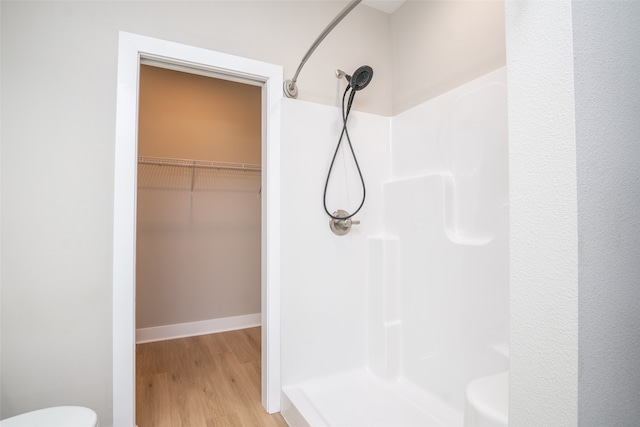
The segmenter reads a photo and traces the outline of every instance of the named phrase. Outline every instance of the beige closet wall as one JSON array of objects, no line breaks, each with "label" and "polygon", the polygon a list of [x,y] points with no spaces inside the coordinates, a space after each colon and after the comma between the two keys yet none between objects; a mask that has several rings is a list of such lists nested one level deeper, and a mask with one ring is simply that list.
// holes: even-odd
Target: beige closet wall
[{"label": "beige closet wall", "polygon": [[[136,327],[140,329],[260,313],[260,184],[260,173],[201,169],[196,169],[194,177],[190,168],[140,165],[138,183],[136,298]],[[139,155],[170,158],[260,164],[261,136],[261,87],[143,65],[141,69],[139,108]]]},{"label": "beige closet wall", "polygon": [[141,78],[139,108],[139,156],[149,156],[260,164],[261,158],[261,91],[260,87],[146,65],[142,65],[140,71]]}]

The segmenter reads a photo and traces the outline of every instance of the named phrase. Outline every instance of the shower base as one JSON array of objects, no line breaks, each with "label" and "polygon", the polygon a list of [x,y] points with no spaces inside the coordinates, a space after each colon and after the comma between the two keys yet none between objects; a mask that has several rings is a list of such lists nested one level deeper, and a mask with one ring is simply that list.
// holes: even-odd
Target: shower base
[{"label": "shower base", "polygon": [[282,405],[282,415],[291,427],[453,427],[463,426],[463,415],[453,410],[432,396],[402,378],[387,382],[363,369],[323,378],[283,388]]}]

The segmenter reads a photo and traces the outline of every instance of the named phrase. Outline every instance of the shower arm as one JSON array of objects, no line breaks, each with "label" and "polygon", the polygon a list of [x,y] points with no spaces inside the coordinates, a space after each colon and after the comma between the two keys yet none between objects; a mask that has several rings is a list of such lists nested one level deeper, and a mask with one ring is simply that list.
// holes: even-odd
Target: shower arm
[{"label": "shower arm", "polygon": [[286,79],[283,86],[284,95],[290,98],[296,98],[298,93],[296,82],[299,74],[307,61],[315,50],[324,39],[343,18],[363,0],[352,0],[329,24],[318,37],[309,49],[303,58],[294,75],[293,79]]}]

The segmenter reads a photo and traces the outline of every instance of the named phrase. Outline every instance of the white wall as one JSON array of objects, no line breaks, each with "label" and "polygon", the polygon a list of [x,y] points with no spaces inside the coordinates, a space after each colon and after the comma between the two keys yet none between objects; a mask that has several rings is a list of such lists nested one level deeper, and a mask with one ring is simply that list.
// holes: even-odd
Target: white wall
[{"label": "white wall", "polygon": [[640,318],[640,266],[638,259],[640,244],[640,99],[640,26],[640,2],[586,2],[576,1],[572,3],[576,113],[576,136],[578,216],[580,243],[578,253],[579,269],[579,346],[578,421],[580,426],[600,426],[610,424],[621,426],[636,426],[640,419]]},{"label": "white wall", "polygon": [[511,348],[510,423],[521,426],[556,425],[636,425],[638,418],[638,327],[640,320],[637,299],[639,234],[637,221],[638,201],[638,85],[637,22],[640,12],[636,2],[506,2],[509,102],[511,225]]},{"label": "white wall", "polygon": [[576,182],[576,138],[575,133],[571,5],[569,1],[543,2],[506,2],[509,137],[510,197],[510,383],[509,423],[518,426],[564,425],[577,425],[578,373],[578,236]]}]

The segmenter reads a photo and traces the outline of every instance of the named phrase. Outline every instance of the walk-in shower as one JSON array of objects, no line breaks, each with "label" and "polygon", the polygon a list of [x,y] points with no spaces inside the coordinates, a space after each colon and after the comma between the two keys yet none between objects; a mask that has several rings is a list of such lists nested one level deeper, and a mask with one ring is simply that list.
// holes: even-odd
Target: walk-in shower
[{"label": "walk-in shower", "polygon": [[[317,195],[300,194],[301,185],[284,181],[284,192],[297,199],[284,209],[304,214],[305,238],[292,239],[283,254],[283,275],[291,278],[283,299],[282,413],[292,427],[503,427],[507,426],[508,359],[508,177],[506,93],[506,69],[496,67],[389,116],[363,113],[353,99],[373,81],[374,88],[389,78],[388,72],[366,58],[379,72],[372,81],[373,68],[362,65],[351,74],[337,69],[335,76],[347,82],[339,107],[283,99],[283,114],[294,124],[282,137],[290,155],[312,161],[292,170],[318,188],[324,179],[324,212],[318,213]],[[314,43],[292,80],[285,83],[285,94],[298,91],[295,83],[302,66],[319,42]],[[344,237],[339,239],[317,226],[327,214],[331,219],[331,231]],[[328,153],[327,147],[340,134],[335,150]],[[346,234],[362,220],[355,233]],[[323,166],[330,161],[329,174]]]},{"label": "walk-in shower", "polygon": [[[507,426],[508,359],[508,180],[505,69],[500,69],[390,118],[353,111],[349,131],[367,174],[367,207],[359,213],[362,222],[357,231],[339,239],[318,227],[308,227],[287,260],[295,260],[295,276],[305,279],[289,289],[283,304],[283,387],[282,412],[292,427],[390,427],[463,427]],[[326,157],[327,141],[341,127],[330,125],[339,108],[294,101],[283,103],[284,111],[305,133],[285,135],[284,144],[311,158]],[[315,195],[307,197],[306,222],[320,225]],[[303,172],[311,182],[322,179],[327,170],[316,164]],[[330,196],[345,193],[344,200],[356,202],[356,191],[336,186]],[[305,146],[298,148],[301,135],[305,135]]]}]

